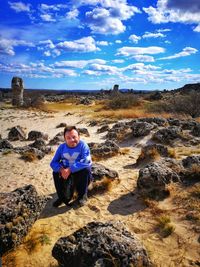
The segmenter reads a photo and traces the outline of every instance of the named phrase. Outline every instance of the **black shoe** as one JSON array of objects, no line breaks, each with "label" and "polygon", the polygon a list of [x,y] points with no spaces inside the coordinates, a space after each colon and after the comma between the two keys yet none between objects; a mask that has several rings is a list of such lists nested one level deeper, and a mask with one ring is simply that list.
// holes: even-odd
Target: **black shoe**
[{"label": "black shoe", "polygon": [[78,199],[78,203],[80,206],[84,206],[86,204],[87,200],[87,194],[84,194],[83,197],[82,197]]},{"label": "black shoe", "polygon": [[64,201],[63,199],[63,203],[67,206],[70,206],[70,202],[69,204],[70,200],[65,199]]},{"label": "black shoe", "polygon": [[60,199],[57,199],[57,200],[53,202],[53,207],[58,207],[64,202]]}]

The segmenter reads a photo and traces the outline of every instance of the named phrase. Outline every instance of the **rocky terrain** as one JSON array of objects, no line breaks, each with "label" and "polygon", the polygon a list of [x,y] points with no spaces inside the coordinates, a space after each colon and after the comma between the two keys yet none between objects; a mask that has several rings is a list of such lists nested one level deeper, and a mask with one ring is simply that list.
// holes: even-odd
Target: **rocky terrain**
[{"label": "rocky terrain", "polygon": [[[56,266],[60,263],[67,267],[66,262],[71,262],[70,266],[199,266],[200,218],[200,207],[199,203],[200,193],[200,124],[197,119],[175,117],[151,116],[127,119],[118,119],[100,118],[94,111],[96,98],[93,96],[88,98],[76,98],[76,105],[69,107],[69,103],[64,104],[64,109],[58,108],[54,111],[12,107],[8,101],[1,101],[1,137],[0,141],[1,165],[0,179],[1,183],[0,206],[1,213],[0,218],[1,250],[3,266]],[[65,125],[76,124],[81,133],[81,137],[89,144],[94,162],[92,171],[95,180],[90,189],[88,203],[82,207],[67,207],[53,208],[52,203],[56,197],[49,163],[57,147],[63,140],[62,132]],[[80,254],[85,256],[77,262],[77,258]],[[32,201],[27,195],[27,190],[32,197]],[[61,100],[48,103],[56,103]]]}]

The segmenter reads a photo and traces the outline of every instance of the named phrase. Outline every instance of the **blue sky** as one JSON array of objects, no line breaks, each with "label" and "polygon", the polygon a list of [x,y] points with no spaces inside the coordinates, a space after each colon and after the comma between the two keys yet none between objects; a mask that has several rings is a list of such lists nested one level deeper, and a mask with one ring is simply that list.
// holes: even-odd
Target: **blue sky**
[{"label": "blue sky", "polygon": [[72,0],[60,1],[56,0],[12,1],[1,0],[0,13],[0,87],[10,87],[12,76],[18,76],[24,78],[25,88],[48,89],[111,89],[114,84],[119,84],[120,88],[125,88],[142,90],[163,89],[176,89],[187,83],[195,83],[200,81],[200,0],[192,0],[188,1],[182,0],[99,0]]}]

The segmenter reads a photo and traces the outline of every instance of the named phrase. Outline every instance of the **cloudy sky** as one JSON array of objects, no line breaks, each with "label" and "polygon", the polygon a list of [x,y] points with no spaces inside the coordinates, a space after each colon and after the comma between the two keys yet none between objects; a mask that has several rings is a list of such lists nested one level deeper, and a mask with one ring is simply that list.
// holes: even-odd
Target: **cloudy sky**
[{"label": "cloudy sky", "polygon": [[172,89],[180,87],[187,83],[193,83],[200,82],[200,0],[98,0],[60,0],[9,1],[1,0],[0,13],[0,87],[10,87],[10,83],[13,76],[23,77],[25,84],[25,88],[50,89],[110,89],[115,84],[119,84],[120,88],[155,90]]}]

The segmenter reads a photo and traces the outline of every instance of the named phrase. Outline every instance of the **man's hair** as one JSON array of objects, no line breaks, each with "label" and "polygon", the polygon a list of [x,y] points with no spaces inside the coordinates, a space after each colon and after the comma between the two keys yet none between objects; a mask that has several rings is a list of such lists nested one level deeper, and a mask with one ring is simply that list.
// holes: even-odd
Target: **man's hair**
[{"label": "man's hair", "polygon": [[71,132],[69,131],[76,130],[78,133],[79,136],[79,132],[77,128],[75,127],[77,126],[66,126],[64,129],[64,137],[66,133],[67,132]]}]

